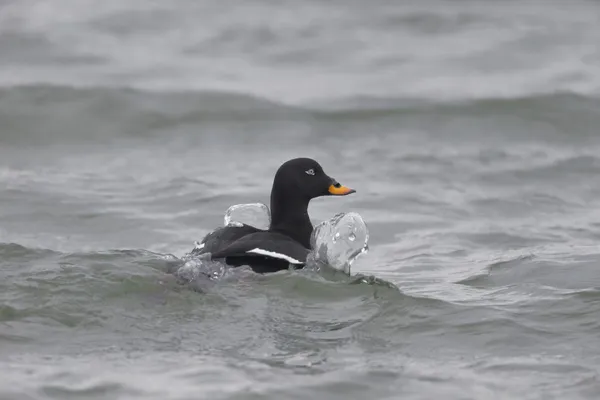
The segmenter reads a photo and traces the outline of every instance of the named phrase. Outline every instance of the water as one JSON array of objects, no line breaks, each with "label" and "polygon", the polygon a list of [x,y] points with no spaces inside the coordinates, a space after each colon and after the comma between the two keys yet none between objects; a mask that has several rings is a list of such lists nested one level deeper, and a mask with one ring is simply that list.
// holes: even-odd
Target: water
[{"label": "water", "polygon": [[[0,5],[0,398],[5,399],[396,399],[596,399],[599,391],[600,339],[600,185],[600,113],[600,4],[596,1],[551,2],[433,1],[427,3],[311,1],[299,3],[254,0],[241,2],[68,1],[20,0]],[[264,277],[242,271],[199,289],[182,285],[167,271],[209,231],[223,224],[224,211],[233,204],[268,203],[273,173],[282,162],[297,156],[316,158],[330,175],[358,192],[347,197],[315,199],[308,208],[315,225],[340,213],[357,212],[369,226],[369,251],[351,265],[355,277],[323,271],[287,271]]]}]

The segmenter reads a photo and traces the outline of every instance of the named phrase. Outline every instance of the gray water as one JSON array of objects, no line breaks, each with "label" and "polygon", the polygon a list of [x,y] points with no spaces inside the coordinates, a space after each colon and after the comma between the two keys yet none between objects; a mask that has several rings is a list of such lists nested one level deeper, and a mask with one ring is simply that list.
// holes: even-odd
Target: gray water
[{"label": "gray water", "polygon": [[[429,1],[425,2],[347,1],[158,1],[20,0],[0,3],[0,399],[596,399],[600,394],[600,7],[598,1]],[[268,202],[273,173],[282,162],[297,156],[315,157],[332,177],[358,191],[349,197],[314,199],[309,210],[315,224],[341,212],[357,211],[369,225],[371,250],[354,264],[351,272],[385,280],[396,287],[309,272],[286,272],[268,276],[244,275],[219,282],[204,293],[193,290],[166,273],[172,260],[190,251],[196,241],[223,222],[223,212],[234,203]]]}]

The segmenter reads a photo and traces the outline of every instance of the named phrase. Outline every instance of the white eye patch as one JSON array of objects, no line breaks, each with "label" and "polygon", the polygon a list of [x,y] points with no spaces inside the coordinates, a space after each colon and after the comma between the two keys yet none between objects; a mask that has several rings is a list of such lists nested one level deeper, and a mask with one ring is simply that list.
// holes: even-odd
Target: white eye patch
[{"label": "white eye patch", "polygon": [[313,175],[314,176],[315,174],[314,169],[310,169],[304,172],[309,175]]}]

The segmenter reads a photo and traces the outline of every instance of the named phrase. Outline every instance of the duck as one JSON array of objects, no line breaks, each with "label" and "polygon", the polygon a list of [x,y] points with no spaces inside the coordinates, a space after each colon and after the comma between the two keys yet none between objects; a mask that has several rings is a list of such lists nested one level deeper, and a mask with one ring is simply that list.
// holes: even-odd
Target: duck
[{"label": "duck", "polygon": [[210,253],[210,259],[224,261],[228,266],[236,267],[248,265],[254,272],[261,274],[271,273],[283,270],[303,268],[307,261],[307,257],[311,250],[310,240],[313,228],[308,212],[308,206],[312,199],[325,196],[347,196],[357,191],[342,185],[335,179],[326,174],[318,162],[310,158],[294,158],[283,163],[277,170],[274,177],[270,197],[271,222],[266,230],[246,224],[238,223],[219,228],[207,234],[191,253],[195,256]]}]

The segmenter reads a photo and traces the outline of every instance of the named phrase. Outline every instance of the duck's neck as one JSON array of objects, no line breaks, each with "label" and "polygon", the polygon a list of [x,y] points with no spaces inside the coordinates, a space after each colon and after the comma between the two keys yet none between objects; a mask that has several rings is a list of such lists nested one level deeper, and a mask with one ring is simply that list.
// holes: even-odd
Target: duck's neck
[{"label": "duck's neck", "polygon": [[308,208],[309,200],[293,197],[284,197],[275,190],[271,195],[271,225],[269,230],[285,234],[298,242],[306,248],[310,248],[310,239],[313,229],[308,213]]}]

